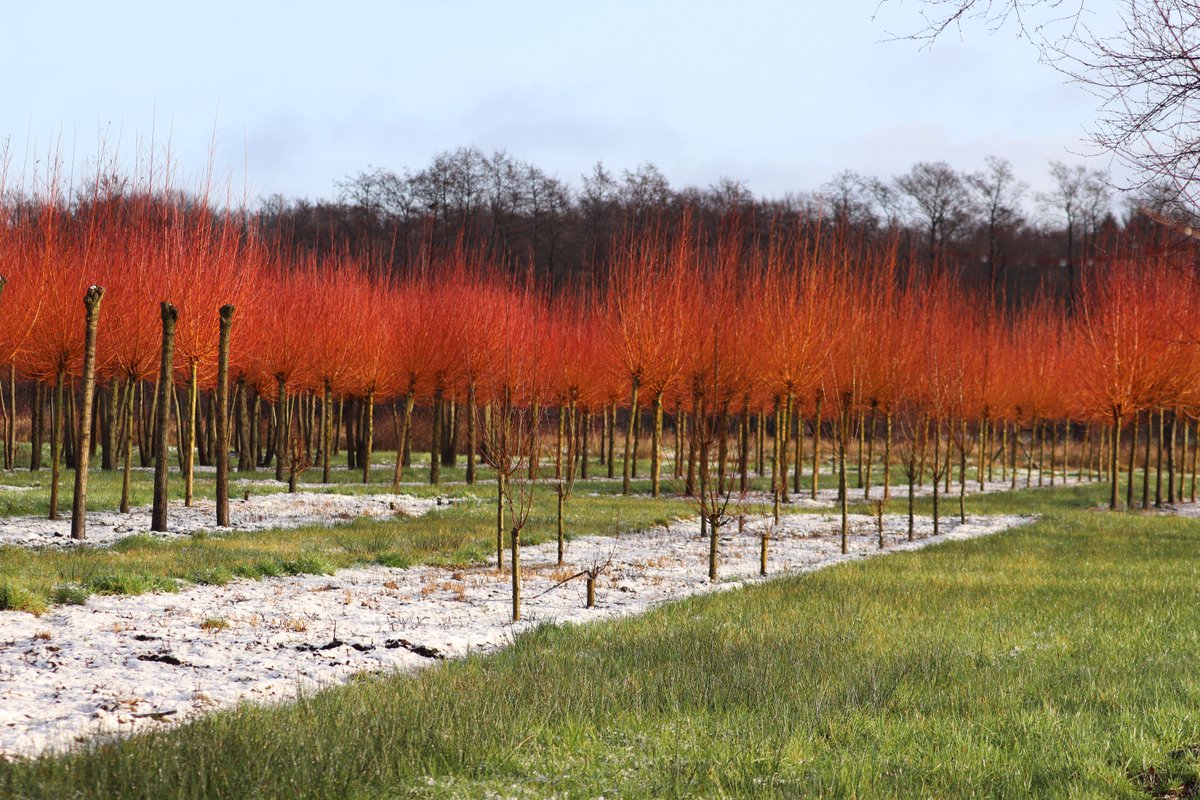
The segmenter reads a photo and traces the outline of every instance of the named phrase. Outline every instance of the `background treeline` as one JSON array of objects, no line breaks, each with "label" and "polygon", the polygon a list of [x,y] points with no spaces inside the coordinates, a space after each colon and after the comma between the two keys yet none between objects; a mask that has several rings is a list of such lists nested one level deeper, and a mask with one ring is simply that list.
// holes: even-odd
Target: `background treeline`
[{"label": "background treeline", "polygon": [[387,265],[397,276],[412,270],[430,256],[464,246],[513,271],[527,271],[556,287],[575,284],[603,284],[615,242],[625,241],[650,225],[677,227],[687,213],[702,235],[717,235],[724,221],[736,216],[747,245],[761,244],[774,235],[802,232],[863,240],[899,238],[904,267],[943,262],[968,286],[986,287],[1015,301],[1043,287],[1060,297],[1078,283],[1080,272],[1108,236],[1138,222],[1140,209],[1175,218],[1185,206],[1171,187],[1148,185],[1119,201],[1104,172],[1059,162],[1049,164],[1051,190],[1034,193],[1004,159],[988,157],[980,170],[960,173],[943,162],[917,163],[905,174],[886,179],[844,171],[816,190],[770,199],[757,197],[739,180],[725,177],[706,187],[674,187],[652,163],[616,172],[599,163],[574,183],[504,153],[462,148],[439,154],[420,169],[369,168],[340,182],[337,199],[265,198],[253,215],[260,232],[294,255],[349,254]]}]

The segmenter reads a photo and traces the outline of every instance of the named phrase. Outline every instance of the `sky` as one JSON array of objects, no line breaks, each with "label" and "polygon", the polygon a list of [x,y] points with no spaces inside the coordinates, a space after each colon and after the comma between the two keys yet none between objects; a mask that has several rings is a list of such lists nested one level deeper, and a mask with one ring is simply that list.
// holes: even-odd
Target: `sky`
[{"label": "sky", "polygon": [[602,2],[478,2],[474,0],[291,2],[69,2],[11,4],[5,11],[6,42],[0,53],[0,139],[7,142],[10,180],[41,170],[56,150],[81,174],[103,153],[128,165],[171,158],[182,184],[201,182],[209,166],[251,202],[274,193],[312,199],[336,197],[337,182],[367,167],[420,168],[436,153],[462,146],[504,151],[573,183],[599,160],[615,172],[654,162],[676,187],[709,185],[722,177],[741,178],[755,195],[770,197],[814,189],[844,169],[890,179],[920,161],[944,160],[964,172],[981,169],[986,155],[1006,157],[1035,189],[1048,188],[1047,165],[1052,158],[1108,169],[1107,157],[1083,158],[1098,100],[1045,65],[1015,31],[970,24],[927,47],[893,36],[920,28],[920,2],[906,0],[744,0],[736,4],[703,0],[606,0]]}]

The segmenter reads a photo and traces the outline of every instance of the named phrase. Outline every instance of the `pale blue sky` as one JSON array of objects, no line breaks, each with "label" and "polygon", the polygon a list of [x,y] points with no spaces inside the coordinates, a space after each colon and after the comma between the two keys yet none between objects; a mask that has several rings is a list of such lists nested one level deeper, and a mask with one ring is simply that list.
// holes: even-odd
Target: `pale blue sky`
[{"label": "pale blue sky", "polygon": [[10,4],[5,10],[0,137],[7,137],[15,172],[58,142],[81,163],[94,155],[101,134],[128,159],[153,136],[161,148],[168,143],[185,175],[201,174],[215,134],[215,165],[255,198],[276,192],[291,196],[332,197],[336,181],[367,166],[419,167],[438,151],[465,145],[504,150],[573,182],[598,159],[616,171],[652,160],[676,186],[709,184],[722,176],[742,177],[754,193],[771,196],[813,188],[845,168],[890,178],[920,160],[945,160],[963,170],[979,169],[986,154],[1008,157],[1027,181],[1043,186],[1048,159],[1076,160],[1097,100],[1036,61],[1036,53],[1010,32],[993,35],[976,26],[924,50],[912,42],[888,41],[890,32],[916,28],[919,4],[912,0],[820,2],[794,0],[545,2],[444,0],[427,2],[240,2],[172,3],[150,2]]}]

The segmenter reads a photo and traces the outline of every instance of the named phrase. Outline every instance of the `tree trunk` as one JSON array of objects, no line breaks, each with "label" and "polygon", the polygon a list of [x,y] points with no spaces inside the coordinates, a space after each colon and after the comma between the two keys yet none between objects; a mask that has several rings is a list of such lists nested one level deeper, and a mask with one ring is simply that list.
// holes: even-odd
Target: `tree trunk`
[{"label": "tree trunk", "polygon": [[864,466],[864,444],[865,416],[864,412],[860,411],[857,420],[857,484],[856,488],[863,489],[865,485]]},{"label": "tree trunk", "polygon": [[363,455],[361,467],[362,471],[362,484],[370,484],[370,474],[373,450],[374,416],[374,389],[370,389],[364,398],[363,419]]},{"label": "tree trunk", "polygon": [[739,490],[743,495],[749,491],[750,430],[749,411],[749,397],[745,396],[743,407],[739,422]]},{"label": "tree trunk", "polygon": [[589,479],[589,456],[591,427],[592,425],[590,407],[585,407],[582,412],[581,426],[580,457],[580,477],[585,481]]},{"label": "tree trunk", "polygon": [[277,388],[275,434],[274,438],[275,446],[275,480],[280,482],[284,480],[285,461],[288,457],[289,449],[290,419],[288,409],[287,382],[286,376],[282,373],[276,374]]},{"label": "tree trunk", "polygon": [[178,315],[177,309],[170,303],[164,302],[160,305],[162,322],[162,344],[156,408],[154,449],[155,453],[154,493],[151,530],[164,533],[167,529],[168,455],[168,434],[171,400],[174,390],[172,378],[176,323]]},{"label": "tree trunk", "polygon": [[62,429],[60,444],[65,466],[69,469],[75,469],[77,465],[75,450],[77,435],[76,416],[74,412],[75,396],[74,388],[68,386],[64,383]]},{"label": "tree trunk", "polygon": [[811,499],[815,501],[818,497],[821,454],[822,424],[822,409],[823,393],[818,391],[816,395],[815,408],[815,415],[813,425],[813,461]]},{"label": "tree trunk", "polygon": [[890,475],[891,471],[891,452],[893,433],[892,429],[893,423],[892,414],[890,408],[885,414],[885,436],[883,460],[883,502],[886,503],[890,499],[891,487]]},{"label": "tree trunk", "polygon": [[622,494],[628,495],[630,491],[630,485],[632,473],[632,461],[634,457],[634,440],[636,433],[636,419],[637,415],[639,380],[637,376],[633,376],[631,380],[631,403],[625,442],[622,484]]},{"label": "tree trunk", "polygon": [[778,460],[773,466],[773,472],[778,474],[774,480],[779,503],[790,502],[790,491],[788,483],[788,472],[790,436],[789,431],[790,427],[791,407],[794,398],[790,392],[785,395],[782,404],[776,406],[775,421],[775,446],[778,456]]},{"label": "tree trunk", "polygon": [[802,490],[802,479],[804,452],[804,422],[799,402],[794,402],[793,411],[788,414],[795,417],[794,421],[789,421],[789,435],[793,438],[795,455],[792,461],[792,490],[798,496]]},{"label": "tree trunk", "polygon": [[99,417],[101,424],[101,469],[105,471],[111,471],[115,469],[117,452],[117,440],[119,408],[119,378],[114,376],[104,393],[105,403],[103,407],[103,412]]},{"label": "tree trunk", "polygon": [[874,434],[876,425],[877,403],[871,402],[865,430],[866,446],[865,469],[865,476],[863,477],[864,499],[870,500],[871,483],[874,455]]},{"label": "tree trunk", "polygon": [[607,478],[611,480],[615,478],[615,443],[616,411],[617,407],[614,401],[606,412],[607,446],[606,470]]},{"label": "tree trunk", "polygon": [[846,462],[848,454],[850,431],[850,399],[847,395],[842,400],[840,411],[838,454],[839,458],[838,473],[841,521],[841,554],[848,554],[848,537],[849,533],[848,514],[848,492]]},{"label": "tree trunk", "polygon": [[914,541],[915,531],[915,486],[917,475],[916,459],[915,455],[909,458],[908,467],[908,520],[907,541]]},{"label": "tree trunk", "polygon": [[521,618],[521,575],[520,552],[520,528],[514,526],[511,531],[511,556],[512,578],[512,621],[517,623]]},{"label": "tree trunk", "polygon": [[444,404],[445,410],[445,416],[443,432],[442,466],[453,468],[457,465],[458,446],[459,442],[458,435],[458,407],[456,401],[452,399]]},{"label": "tree trunk", "polygon": [[443,389],[439,385],[435,390],[432,409],[432,424],[430,446],[430,464],[429,481],[434,486],[440,482],[442,409]]},{"label": "tree trunk", "polygon": [[133,433],[135,410],[135,401],[138,396],[138,385],[133,376],[129,376],[126,381],[125,424],[124,437],[122,487],[120,506],[120,512],[126,514],[130,513],[130,486],[132,465]]},{"label": "tree trunk", "polygon": [[253,395],[253,402],[248,426],[249,442],[252,469],[257,469],[264,466],[262,449],[263,439],[261,427],[262,423],[262,395],[256,390]]},{"label": "tree trunk", "polygon": [[969,433],[967,420],[964,416],[961,420],[960,436],[961,435],[959,450],[960,460],[959,503],[960,519],[960,523],[966,523],[965,506],[965,499],[967,480],[966,468],[967,464],[967,455],[966,453],[967,439]]},{"label": "tree trunk", "polygon": [[472,378],[468,383],[467,392],[467,438],[468,442],[467,451],[467,462],[465,480],[468,485],[473,485],[476,480],[476,466],[478,446],[477,415],[475,382]]},{"label": "tree trunk", "polygon": [[216,427],[216,524],[221,527],[230,527],[229,498],[229,460],[230,444],[228,411],[230,339],[234,313],[235,309],[233,305],[223,305],[219,311],[219,332],[218,371],[214,415]]},{"label": "tree trunk", "polygon": [[344,398],[341,405],[342,417],[344,421],[347,468],[355,471],[358,467],[359,448],[358,443],[360,438],[358,428],[361,418],[361,413],[356,413],[356,400],[352,398]]},{"label": "tree trunk", "polygon": [[36,472],[41,470],[43,441],[45,398],[45,385],[38,381],[35,386],[31,417],[31,441],[30,472]]},{"label": "tree trunk", "polygon": [[765,426],[764,415],[760,412],[755,415],[755,438],[756,442],[755,447],[756,456],[755,463],[755,474],[760,477],[764,474],[766,465],[765,438]]},{"label": "tree trunk", "polygon": [[185,431],[181,431],[179,437],[181,446],[184,450],[184,461],[183,465],[185,488],[184,506],[191,507],[193,498],[194,467],[196,451],[196,438],[197,430],[196,421],[198,406],[198,366],[194,360],[189,366],[189,381]]},{"label": "tree trunk", "polygon": [[53,391],[51,425],[51,468],[52,472],[49,520],[59,520],[59,489],[63,432],[63,397],[64,369],[60,367],[57,373]]},{"label": "tree trunk", "polygon": [[78,448],[79,460],[75,475],[74,492],[72,506],[71,535],[74,540],[83,540],[86,535],[86,501],[88,482],[89,458],[92,431],[93,399],[95,388],[96,335],[100,306],[104,293],[104,287],[92,286],[87,291],[84,301],[86,317],[82,383],[82,406],[80,410],[80,427]]},{"label": "tree trunk", "polygon": [[321,424],[321,445],[322,483],[327,484],[331,483],[331,452],[333,445],[332,415],[333,401],[332,382],[330,378],[325,378],[323,382]]},{"label": "tree trunk", "polygon": [[719,531],[721,523],[719,514],[713,514],[709,521],[709,564],[708,575],[710,582],[716,583],[718,579],[718,563]]},{"label": "tree trunk", "polygon": [[1113,415],[1113,433],[1111,438],[1110,475],[1110,495],[1109,504],[1110,510],[1117,510],[1119,506],[1119,446],[1121,430],[1121,415],[1114,410]]},{"label": "tree trunk", "polygon": [[12,412],[9,416],[5,429],[5,470],[11,470],[15,469],[16,441],[15,437],[17,402],[15,364],[9,364],[9,370],[10,378],[9,387]]},{"label": "tree trunk", "polygon": [[1147,410],[1145,429],[1146,429],[1145,446],[1143,452],[1142,469],[1143,473],[1142,478],[1142,487],[1141,506],[1143,510],[1148,510],[1150,505],[1149,498],[1150,460],[1150,455],[1152,440],[1153,416],[1153,412]]},{"label": "tree trunk", "polygon": [[653,417],[651,463],[652,496],[656,498],[660,496],[661,460],[660,452],[661,448],[663,428],[663,394],[660,390],[653,395]]},{"label": "tree trunk", "polygon": [[720,416],[718,422],[718,460],[717,491],[724,495],[726,489],[726,478],[728,455],[729,423],[729,404],[727,400],[722,402]]},{"label": "tree trunk", "polygon": [[775,395],[773,402],[773,417],[775,421],[775,434],[772,438],[772,478],[771,482],[772,494],[773,520],[777,525],[780,519],[780,507],[782,500],[782,488],[781,484],[785,479],[782,475],[782,461],[783,457],[779,427],[782,422],[782,406],[779,395]]},{"label": "tree trunk", "polygon": [[1133,424],[1131,430],[1131,439],[1127,466],[1126,509],[1130,511],[1134,510],[1136,454],[1137,444],[1140,433],[1140,412],[1135,412],[1133,416]]},{"label": "tree trunk", "polygon": [[557,523],[556,527],[557,535],[557,563],[560,567],[564,564],[565,552],[564,527],[563,519],[564,515],[565,492],[560,485],[557,495]]},{"label": "tree trunk", "polygon": [[403,454],[403,443],[408,437],[411,424],[413,407],[415,400],[412,381],[410,383],[409,390],[406,394],[404,400],[404,409],[401,427],[398,437],[398,446],[392,485],[394,490],[401,484],[404,463]]},{"label": "tree trunk", "polygon": [[940,420],[936,418],[933,421],[933,440],[932,463],[933,478],[932,487],[932,512],[933,536],[939,535],[939,490],[941,473],[940,472]]}]

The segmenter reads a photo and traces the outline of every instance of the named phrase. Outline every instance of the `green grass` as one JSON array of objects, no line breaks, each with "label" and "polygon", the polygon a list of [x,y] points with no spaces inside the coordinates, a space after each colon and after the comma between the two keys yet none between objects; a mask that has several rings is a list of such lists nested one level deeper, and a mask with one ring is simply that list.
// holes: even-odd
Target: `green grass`
[{"label": "green grass", "polygon": [[67,757],[0,765],[0,796],[27,797],[696,797],[1143,797],[1196,783],[1200,740],[1200,604],[1198,600],[1200,521],[1061,509],[1059,505],[1091,501],[1091,490],[1068,488],[988,500],[1006,509],[1047,514],[1040,523],[1002,536],[857,562],[744,590],[679,602],[636,618],[587,626],[543,626],[501,653],[443,665],[413,677],[372,676],[280,708],[243,707],[210,716],[169,732],[92,746]]},{"label": "green grass", "polygon": [[[456,487],[461,502],[417,518],[354,521],[336,526],[314,525],[292,530],[197,535],[186,539],[164,540],[148,536],[130,536],[110,548],[34,549],[12,546],[0,547],[0,607],[39,612],[54,602],[78,602],[90,592],[132,594],[156,590],[176,590],[181,583],[222,584],[236,577],[258,577],[298,573],[320,574],[367,562],[396,567],[423,563],[459,565],[486,560],[494,550],[495,509],[491,495],[495,486]],[[690,512],[687,502],[675,499],[605,494],[593,497],[581,490],[566,506],[567,530],[572,537],[641,529],[666,522]],[[523,539],[532,545],[553,538],[556,528],[556,505],[553,490],[539,489]],[[386,491],[386,485],[375,485],[374,491]]]}]

